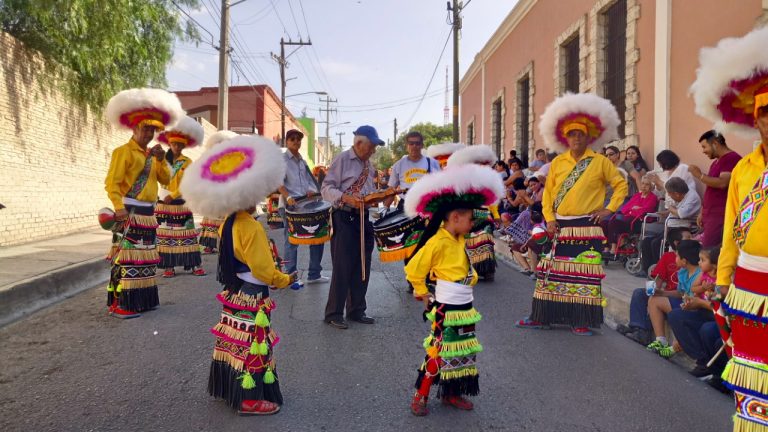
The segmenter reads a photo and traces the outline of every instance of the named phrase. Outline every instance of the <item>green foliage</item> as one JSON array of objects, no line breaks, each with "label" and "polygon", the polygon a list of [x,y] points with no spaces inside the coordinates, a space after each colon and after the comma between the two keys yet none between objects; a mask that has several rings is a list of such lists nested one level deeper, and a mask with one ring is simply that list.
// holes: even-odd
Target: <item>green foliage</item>
[{"label": "green foliage", "polygon": [[405,143],[405,137],[407,133],[414,131],[420,132],[424,137],[425,148],[430,145],[448,142],[452,142],[452,125],[439,126],[429,122],[427,123],[420,123],[411,127],[409,131],[406,131],[400,134],[395,142],[390,145],[394,160],[397,160],[406,154]]},{"label": "green foliage", "polygon": [[375,167],[380,170],[384,170],[390,168],[394,164],[395,160],[391,150],[388,146],[378,147],[376,153],[372,156],[372,161]]},{"label": "green foliage", "polygon": [[57,83],[72,101],[99,113],[112,95],[126,88],[148,86],[165,87],[165,70],[172,57],[174,38],[199,39],[196,30],[190,23],[183,25],[179,10],[172,2],[188,9],[197,8],[198,0],[0,0],[0,28],[21,41],[29,48],[41,52],[46,68],[40,76],[45,85]]}]

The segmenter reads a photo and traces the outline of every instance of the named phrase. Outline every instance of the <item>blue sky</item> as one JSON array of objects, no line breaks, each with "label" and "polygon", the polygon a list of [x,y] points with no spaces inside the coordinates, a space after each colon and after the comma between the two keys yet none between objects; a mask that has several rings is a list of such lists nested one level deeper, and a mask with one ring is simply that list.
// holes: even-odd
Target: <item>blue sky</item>
[{"label": "blue sky", "polygon": [[[336,132],[345,132],[342,141],[347,147],[353,129],[361,124],[374,125],[384,140],[392,138],[395,117],[400,133],[409,125],[421,122],[443,123],[447,65],[451,81],[452,44],[450,40],[438,62],[450,30],[445,0],[247,0],[231,8],[232,55],[236,63],[230,75],[230,85],[269,84],[279,96],[279,68],[269,53],[279,53],[281,37],[295,41],[311,39],[313,45],[301,47],[290,56],[286,77],[295,78],[287,82],[287,95],[312,91],[324,91],[337,101],[337,113],[331,113],[331,124],[349,122],[331,128],[331,137],[337,142]],[[180,42],[176,44],[173,63],[166,70],[170,90],[193,90],[203,86],[216,86],[218,82],[218,53],[209,43],[218,44],[220,0],[201,0],[202,6],[188,13],[213,36],[201,30],[203,42],[197,45]],[[464,9],[460,46],[460,73],[464,73],[476,55],[514,6],[517,0],[471,0]],[[305,109],[308,116],[318,118],[321,104],[317,95],[303,95],[289,98],[286,105],[297,116]],[[319,135],[324,136],[324,125],[320,126]],[[419,102],[426,89],[426,98]],[[292,48],[286,46],[286,55]]]}]

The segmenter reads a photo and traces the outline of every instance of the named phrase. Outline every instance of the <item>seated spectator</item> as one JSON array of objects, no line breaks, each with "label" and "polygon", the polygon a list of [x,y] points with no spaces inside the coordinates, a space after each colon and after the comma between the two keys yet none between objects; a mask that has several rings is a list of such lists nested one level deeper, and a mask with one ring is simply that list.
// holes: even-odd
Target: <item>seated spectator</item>
[{"label": "seated spectator", "polygon": [[546,184],[546,176],[548,175],[551,163],[554,159],[559,154],[555,152],[548,152],[547,155],[547,163],[540,168],[536,171],[536,175],[539,179],[542,184]]},{"label": "seated spectator", "polygon": [[681,309],[684,297],[686,300],[693,295],[692,288],[694,284],[700,277],[701,271],[699,267],[699,253],[701,248],[699,243],[693,240],[681,240],[678,246],[677,252],[678,280],[677,289],[673,292],[656,290],[648,302],[648,311],[655,338],[646,348],[657,353],[664,358],[668,358],[675,354],[676,350],[668,344],[665,334],[665,318],[671,311]]},{"label": "seated spectator", "polygon": [[[728,358],[725,352],[719,354],[711,366],[706,366],[715,356],[723,344],[717,323],[714,321],[713,306],[708,297],[693,296],[685,297],[680,309],[671,311],[667,317],[670,326],[683,351],[696,361],[696,365],[689,373],[697,378],[713,375],[709,383],[714,387],[723,390],[722,381],[719,377],[726,365]],[[692,289],[695,294],[713,293],[719,252],[719,248],[714,248],[701,250],[699,256],[700,260],[699,265],[701,273],[700,281],[694,284]]]},{"label": "seated spectator", "polygon": [[511,189],[507,190],[508,213],[517,214],[524,210],[533,202],[528,195],[526,186],[525,185],[525,181],[521,176],[512,182]]},{"label": "seated spectator", "polygon": [[543,197],[544,190],[544,186],[541,182],[538,177],[533,176],[526,179],[527,185],[527,190],[529,198],[533,201],[529,204],[531,205],[536,202],[541,202]]},{"label": "seated spectator", "polygon": [[515,158],[510,160],[508,165],[510,171],[510,175],[504,182],[505,186],[510,187],[517,178],[524,179],[523,162],[519,159]]},{"label": "seated spectator", "polygon": [[[690,189],[685,181],[677,177],[673,177],[666,182],[665,187],[667,194],[667,210],[661,214],[667,215],[666,226],[667,230],[676,229],[684,229],[690,231],[691,227],[695,226],[695,220],[701,209],[701,201],[695,189]],[[642,259],[642,266],[643,272],[647,272],[647,270],[659,257],[661,243],[663,239],[664,231],[647,237],[641,241]]]},{"label": "seated spectator", "polygon": [[[648,314],[648,303],[649,297],[645,288],[637,288],[633,292],[630,304],[630,317],[628,325],[617,325],[617,331],[631,339],[643,345],[647,345],[652,341],[651,332],[651,324]],[[680,242],[685,239],[690,239],[690,233],[686,231],[676,230],[669,233],[668,239],[672,251],[664,253],[652,271],[650,275],[653,280],[656,290],[662,292],[676,292],[678,282],[677,249]]]},{"label": "seated spectator", "polygon": [[549,238],[541,210],[541,204],[534,204],[528,212],[532,229],[527,232],[527,237],[524,242],[520,242],[514,241],[510,243],[510,247],[516,261],[520,266],[522,272],[530,277],[535,278],[535,271],[538,264],[538,257],[543,251],[544,245],[548,242]]},{"label": "seated spectator", "polygon": [[635,183],[635,187],[639,190],[640,183],[643,177],[648,173],[649,169],[640,152],[639,147],[635,145],[632,145],[626,148],[626,162],[627,160],[632,168],[628,171],[630,180]]},{"label": "seated spectator", "polygon": [[528,169],[532,172],[536,172],[543,166],[548,163],[546,155],[546,151],[543,149],[537,149],[535,152],[535,158],[533,162],[531,162]]},{"label": "seated spectator", "polygon": [[665,185],[668,180],[674,177],[682,178],[688,186],[689,190],[696,191],[696,182],[689,170],[688,165],[681,163],[679,158],[672,150],[663,150],[657,155],[656,159],[661,169],[656,169],[648,173],[648,177],[653,181],[656,187],[655,192],[660,199],[665,197],[666,190]]},{"label": "seated spectator", "polygon": [[499,174],[503,181],[505,181],[511,174],[510,170],[506,163],[501,160],[497,160],[494,164],[492,168],[496,170]]},{"label": "seated spectator", "polygon": [[641,229],[643,217],[647,214],[656,211],[658,207],[658,199],[653,192],[653,183],[648,179],[642,179],[640,186],[640,191],[630,198],[621,208],[618,213],[608,220],[601,223],[609,244],[604,252],[604,258],[612,259],[616,253],[618,238],[621,233],[626,233],[630,232],[639,233]]},{"label": "seated spectator", "polygon": [[508,235],[510,245],[515,244],[525,244],[529,238],[530,232],[533,228],[533,224],[531,221],[531,212],[536,211],[541,212],[541,203],[535,203],[528,209],[526,209],[519,213],[508,227],[503,230],[504,234]]}]

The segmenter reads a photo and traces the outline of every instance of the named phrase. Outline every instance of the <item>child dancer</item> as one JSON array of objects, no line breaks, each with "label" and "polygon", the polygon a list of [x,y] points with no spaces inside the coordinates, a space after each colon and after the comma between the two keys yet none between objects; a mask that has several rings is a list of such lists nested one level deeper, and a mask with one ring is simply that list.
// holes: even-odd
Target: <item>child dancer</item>
[{"label": "child dancer", "polygon": [[[475,165],[464,165],[423,177],[411,187],[405,201],[405,212],[410,216],[418,215],[431,220],[405,270],[407,280],[414,286],[414,296],[423,301],[427,310],[424,315],[432,322],[431,332],[424,342],[427,354],[420,368],[411,408],[413,415],[423,416],[428,414],[427,401],[431,385],[439,385],[438,395],[444,404],[470,411],[474,405],[464,397],[479,394],[479,384],[475,358],[482,348],[475,335],[475,325],[482,318],[473,305],[473,287],[478,277],[470,262],[466,249],[465,235],[471,231],[473,223],[472,218],[474,209],[495,204],[503,194],[503,185],[499,176],[491,168]],[[436,285],[434,298],[429,294],[427,283]]]}]

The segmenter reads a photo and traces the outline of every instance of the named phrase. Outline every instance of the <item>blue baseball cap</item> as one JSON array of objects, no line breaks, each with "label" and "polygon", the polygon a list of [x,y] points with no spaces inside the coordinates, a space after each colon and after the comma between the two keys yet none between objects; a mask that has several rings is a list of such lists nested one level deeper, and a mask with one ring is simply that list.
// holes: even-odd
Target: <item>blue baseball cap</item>
[{"label": "blue baseball cap", "polygon": [[385,142],[379,138],[378,134],[375,128],[368,125],[364,125],[357,128],[353,133],[356,136],[364,136],[369,139],[370,142],[376,145],[381,146],[385,145]]}]

